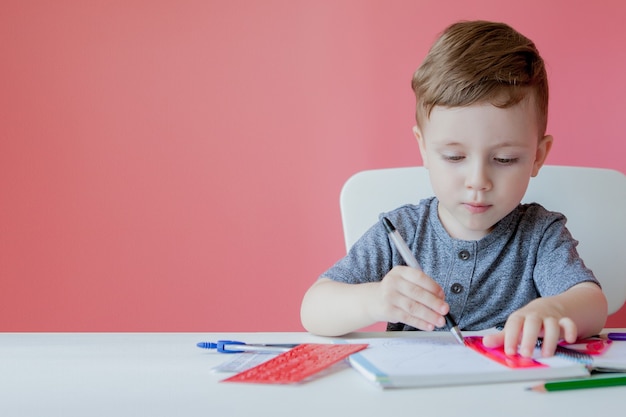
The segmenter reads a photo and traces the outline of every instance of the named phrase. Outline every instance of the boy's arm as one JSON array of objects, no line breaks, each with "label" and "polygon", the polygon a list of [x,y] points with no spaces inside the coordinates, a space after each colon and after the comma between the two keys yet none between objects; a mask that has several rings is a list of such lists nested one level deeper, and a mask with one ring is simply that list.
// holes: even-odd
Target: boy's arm
[{"label": "boy's arm", "polygon": [[327,278],[321,278],[312,285],[304,296],[301,307],[301,322],[307,331],[324,336],[339,336],[378,322],[402,322],[422,330],[432,330],[445,325],[444,315],[449,311],[449,306],[444,299],[444,292],[438,284],[421,271],[405,266],[396,266],[379,282],[352,284],[337,282]]},{"label": "boy's arm", "polygon": [[538,338],[543,336],[542,349],[543,356],[550,356],[554,354],[558,341],[562,339],[569,343],[575,342],[577,338],[583,338],[598,334],[605,324],[607,316],[607,300],[600,287],[592,282],[583,282],[558,295],[535,299],[522,308],[511,314],[507,320],[504,330],[497,334],[485,336],[484,341],[485,345],[493,347],[503,345],[507,354],[517,354],[519,344],[519,353],[525,356],[531,356]]},{"label": "boy's arm", "polygon": [[335,281],[325,278],[321,278],[313,284],[305,294],[301,306],[301,321],[306,330],[312,333],[325,336],[339,336],[375,323],[376,319],[370,316],[368,305],[368,300],[373,299],[373,294],[377,289],[378,283],[349,284]]}]

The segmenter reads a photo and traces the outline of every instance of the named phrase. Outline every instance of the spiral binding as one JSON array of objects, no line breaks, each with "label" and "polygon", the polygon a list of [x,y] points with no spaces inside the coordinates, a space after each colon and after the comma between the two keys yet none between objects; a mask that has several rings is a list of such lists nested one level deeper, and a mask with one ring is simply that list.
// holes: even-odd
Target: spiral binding
[{"label": "spiral binding", "polygon": [[[564,357],[585,365],[589,366],[593,366],[593,357],[589,354],[581,352],[559,345],[556,346],[555,356],[559,356]],[[536,346],[541,347],[543,343],[543,339],[538,339]]]}]

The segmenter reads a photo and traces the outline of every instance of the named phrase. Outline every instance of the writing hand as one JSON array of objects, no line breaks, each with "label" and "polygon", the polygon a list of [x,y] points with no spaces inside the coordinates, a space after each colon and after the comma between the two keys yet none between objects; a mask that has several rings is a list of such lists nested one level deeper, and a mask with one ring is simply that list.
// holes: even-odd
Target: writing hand
[{"label": "writing hand", "polygon": [[449,312],[449,305],[445,302],[443,289],[431,278],[420,270],[405,266],[396,266],[381,280],[378,293],[379,297],[377,301],[378,319],[381,321],[405,323],[418,329],[429,331],[437,327],[443,327],[446,323],[443,316]]}]

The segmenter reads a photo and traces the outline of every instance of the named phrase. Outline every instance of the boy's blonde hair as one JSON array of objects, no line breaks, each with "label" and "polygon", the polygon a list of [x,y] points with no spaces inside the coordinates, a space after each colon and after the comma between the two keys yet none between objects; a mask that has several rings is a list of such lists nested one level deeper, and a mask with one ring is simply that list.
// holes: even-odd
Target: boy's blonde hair
[{"label": "boy's blonde hair", "polygon": [[537,109],[539,132],[540,137],[545,136],[548,108],[548,83],[544,62],[533,42],[509,26],[503,23],[481,21],[457,22],[449,26],[435,42],[422,64],[413,75],[412,86],[417,100],[416,117],[418,125],[428,118],[434,106],[455,107],[466,106],[487,101],[496,106],[505,108],[516,104],[527,97],[533,97]]}]

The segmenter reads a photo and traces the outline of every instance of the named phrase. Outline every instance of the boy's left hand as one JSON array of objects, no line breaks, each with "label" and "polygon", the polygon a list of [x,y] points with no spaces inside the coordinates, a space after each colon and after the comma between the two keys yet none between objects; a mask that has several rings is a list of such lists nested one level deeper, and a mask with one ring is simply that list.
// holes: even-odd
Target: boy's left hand
[{"label": "boy's left hand", "polygon": [[545,299],[539,298],[511,314],[507,320],[502,332],[485,336],[482,341],[486,347],[496,347],[504,345],[506,355],[514,355],[518,353],[525,357],[532,357],[538,338],[543,337],[542,348],[542,357],[554,355],[558,342],[562,339],[569,343],[575,343],[578,334],[576,325],[572,319],[564,316],[554,304]]}]

